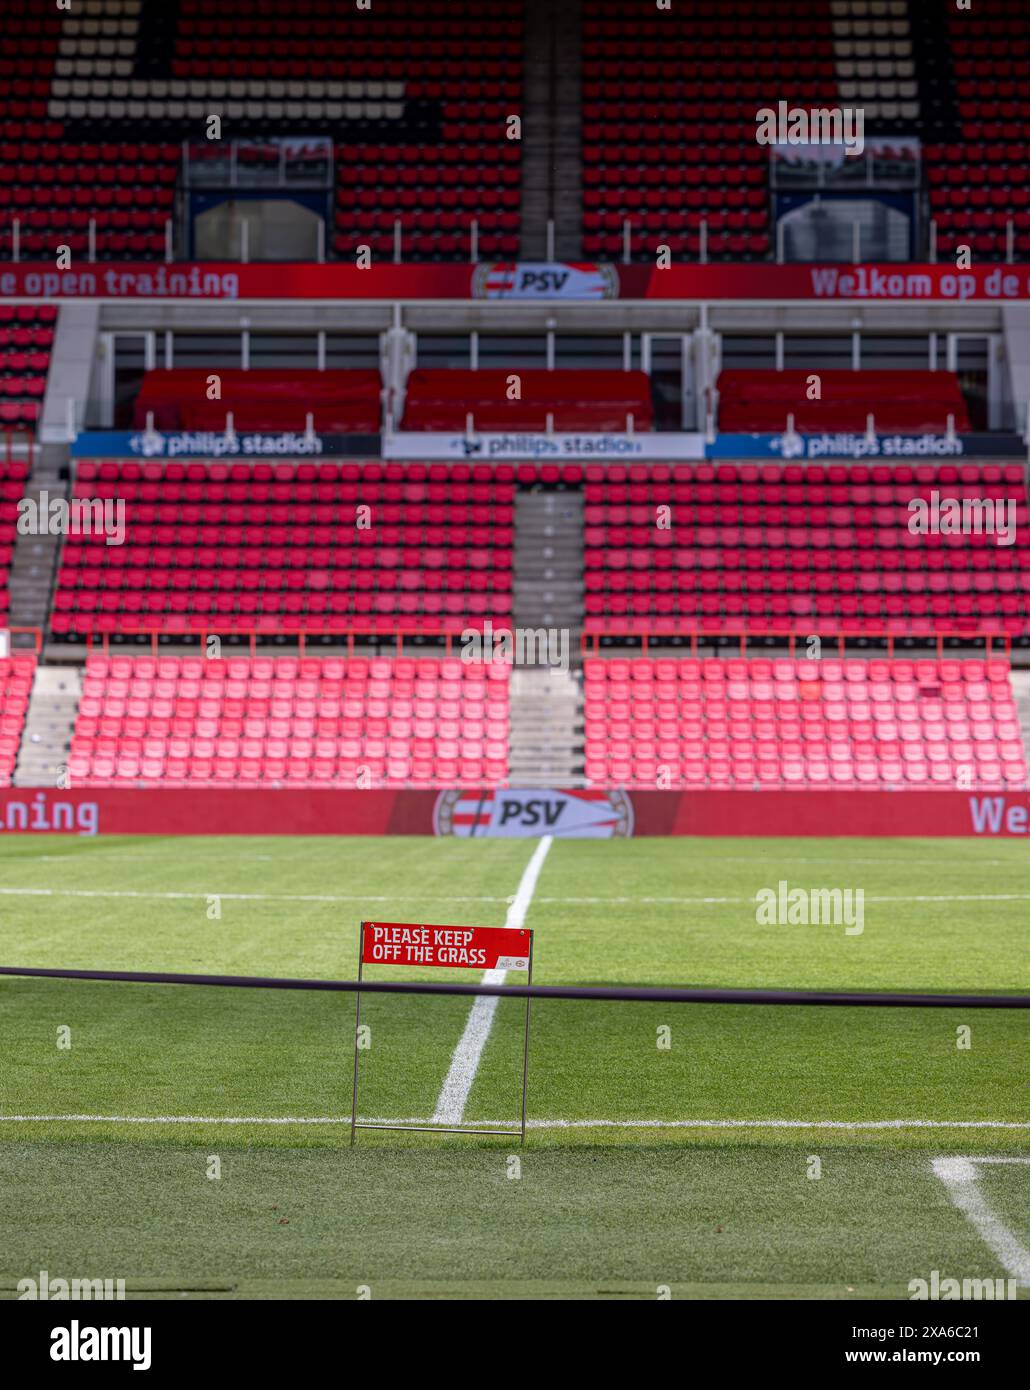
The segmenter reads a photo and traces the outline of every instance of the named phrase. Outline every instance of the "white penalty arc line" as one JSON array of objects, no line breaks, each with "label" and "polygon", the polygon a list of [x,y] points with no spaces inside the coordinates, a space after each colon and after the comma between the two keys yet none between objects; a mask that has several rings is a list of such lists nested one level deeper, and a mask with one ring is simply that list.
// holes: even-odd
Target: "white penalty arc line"
[{"label": "white penalty arc line", "polygon": [[[1030,1123],[992,1120],[952,1120],[896,1119],[855,1121],[780,1119],[528,1119],[527,1128],[536,1130],[607,1129],[771,1129],[861,1131],[927,1129],[1030,1131]],[[146,1116],[83,1114],[0,1114],[0,1123],[87,1123],[141,1125],[180,1125],[191,1124],[239,1126],[350,1125],[351,1116],[206,1116],[202,1115]],[[435,1118],[419,1117],[390,1118],[361,1116],[361,1122],[386,1126],[435,1124]],[[463,1120],[468,1128],[498,1129],[512,1121]],[[988,1163],[1030,1162],[1030,1158],[983,1157],[963,1162]]]},{"label": "white penalty arc line", "polygon": [[1020,1287],[1030,1288],[1030,1253],[1009,1228],[997,1218],[977,1185],[977,1166],[980,1161],[1030,1163],[1030,1157],[998,1158],[991,1160],[980,1160],[974,1157],[943,1157],[932,1160],[932,1170],[944,1185],[952,1202],[972,1224],[981,1238]]},{"label": "white penalty arc line", "polygon": [[[494,1018],[499,1000],[497,996],[481,996],[476,998],[470,1010],[463,1034],[452,1056],[450,1066],[439,1095],[431,1123],[451,1126],[461,1124],[465,1107]],[[553,836],[544,836],[539,841],[524,871],[515,896],[507,912],[505,927],[515,929],[523,927],[542,867],[553,843]],[[486,984],[503,984],[508,971],[501,969],[492,969],[484,972],[481,983]]]}]

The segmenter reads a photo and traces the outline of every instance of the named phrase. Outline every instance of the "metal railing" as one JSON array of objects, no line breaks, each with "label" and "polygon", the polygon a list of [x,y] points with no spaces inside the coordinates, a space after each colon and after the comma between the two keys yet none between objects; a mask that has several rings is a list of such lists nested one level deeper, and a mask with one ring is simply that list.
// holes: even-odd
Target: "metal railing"
[{"label": "metal railing", "polygon": [[[696,657],[701,646],[709,646],[729,639],[737,643],[740,657],[747,657],[749,642],[771,639],[786,644],[790,658],[796,655],[798,643],[808,643],[810,635],[818,636],[822,649],[829,645],[841,659],[847,655],[847,643],[861,640],[886,641],[886,656],[893,656],[897,642],[906,640],[933,641],[938,658],[945,657],[945,643],[957,639],[967,645],[984,644],[986,658],[996,654],[994,648],[999,644],[1005,657],[1011,660],[1012,636],[981,631],[966,633],[955,630],[944,630],[931,633],[896,633],[885,627],[872,630],[842,629],[826,636],[790,628],[746,629],[728,626],[712,631],[704,629],[692,618],[649,623],[646,629],[635,629],[629,626],[609,629],[603,632],[582,632],[580,643],[581,656],[599,655],[604,638],[613,638],[618,641],[638,640],[644,653],[668,638],[689,638],[689,655]],[[817,621],[813,620],[812,627],[817,628]]]},{"label": "metal railing", "polygon": [[161,639],[178,643],[196,642],[202,652],[212,637],[235,645],[243,637],[252,656],[258,654],[258,643],[284,639],[297,644],[299,655],[304,655],[310,639],[329,637],[345,647],[348,655],[353,655],[357,644],[392,642],[395,656],[404,655],[404,644],[415,638],[438,637],[444,647],[446,656],[453,656],[455,641],[466,631],[480,629],[491,618],[478,616],[446,622],[421,622],[411,625],[399,625],[388,621],[380,628],[373,619],[365,623],[350,623],[346,626],[330,624],[306,624],[292,629],[279,622],[275,627],[229,628],[207,621],[201,626],[185,626],[179,630],[166,626],[120,620],[117,630],[110,632],[87,631],[85,635],[87,652],[100,651],[106,655],[111,655],[112,643],[126,637],[149,637],[152,655],[158,653]]}]

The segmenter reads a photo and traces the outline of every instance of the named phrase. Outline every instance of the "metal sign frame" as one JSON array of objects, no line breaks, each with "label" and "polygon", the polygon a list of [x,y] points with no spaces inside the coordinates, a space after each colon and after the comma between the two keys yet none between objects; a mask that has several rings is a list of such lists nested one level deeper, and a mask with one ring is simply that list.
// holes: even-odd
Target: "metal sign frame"
[{"label": "metal sign frame", "polygon": [[[360,1049],[359,1043],[361,1019],[361,990],[355,994],[356,1003],[351,1131],[350,1144],[355,1145],[357,1130],[413,1131],[431,1133],[519,1137],[520,1144],[525,1144],[527,1113],[528,1069],[531,1011],[531,997],[526,998],[523,1052],[521,1118],[518,1129],[488,1129],[468,1126],[404,1125],[361,1122],[357,1119]],[[360,985],[363,978],[364,935],[366,927],[373,927],[375,923],[362,921],[359,926],[359,939],[357,980]],[[533,954],[533,929],[517,928],[528,936],[527,984],[532,986]]]}]

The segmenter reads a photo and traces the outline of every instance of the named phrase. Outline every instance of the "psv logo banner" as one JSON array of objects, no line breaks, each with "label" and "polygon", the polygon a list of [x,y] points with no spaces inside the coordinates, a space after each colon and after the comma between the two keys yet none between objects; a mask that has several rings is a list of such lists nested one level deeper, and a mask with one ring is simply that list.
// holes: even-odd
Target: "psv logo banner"
[{"label": "psv logo banner", "polygon": [[435,834],[468,837],[529,838],[550,835],[562,838],[607,838],[633,835],[633,807],[627,794],[620,789],[520,789],[470,788],[445,790],[439,794],[434,809],[433,825]]},{"label": "psv logo banner", "polygon": [[527,929],[372,922],[363,922],[362,927],[362,963],[475,969],[528,970],[532,931]]},{"label": "psv logo banner", "polygon": [[477,265],[473,273],[471,291],[473,298],[494,299],[559,299],[592,300],[617,298],[619,293],[619,277],[617,267],[592,263],[510,263],[486,263]]}]

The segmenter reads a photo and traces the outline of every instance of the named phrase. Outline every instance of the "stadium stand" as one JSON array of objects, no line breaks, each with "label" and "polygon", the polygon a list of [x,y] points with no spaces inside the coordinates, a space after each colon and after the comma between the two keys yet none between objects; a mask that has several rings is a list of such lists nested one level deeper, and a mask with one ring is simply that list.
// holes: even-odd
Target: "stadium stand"
[{"label": "stadium stand", "polygon": [[224,430],[227,413],[232,411],[235,429],[304,431],[308,413],[312,416],[312,428],[319,433],[375,433],[379,432],[381,379],[376,370],[218,370],[219,400],[207,398],[211,373],[203,369],[179,368],[146,372],[134,406],[133,423],[138,430],[146,425],[148,412],[152,414],[154,429]]},{"label": "stadium stand", "polygon": [[588,784],[667,785],[678,787],[953,787],[1010,788],[1027,786],[1027,764],[1006,660],[954,660],[624,659],[592,658],[584,666],[585,765]]},{"label": "stadium stand", "polygon": [[132,138],[113,133],[117,108],[122,107],[121,126],[126,126],[123,88],[131,68],[140,13],[110,5],[104,14],[74,15],[5,3],[2,11],[7,53],[2,65],[3,85],[0,95],[0,248],[6,256],[13,250],[15,221],[21,255],[50,258],[60,243],[77,255],[90,249],[89,222],[94,222],[96,254],[101,258],[152,258],[165,255],[165,226],[172,211],[181,153],[177,140],[140,142],[131,122]]},{"label": "stadium stand", "polygon": [[38,420],[44,394],[58,310],[52,306],[16,305],[0,305],[0,429],[34,429]]},{"label": "stadium stand", "polygon": [[403,786],[498,785],[508,772],[508,666],[449,659],[237,658],[90,656],[86,663],[83,691],[72,740],[68,771],[77,785],[248,786]]},{"label": "stadium stand", "polygon": [[3,19],[8,55],[2,63],[3,87],[0,96],[0,247],[7,256],[13,249],[15,220],[21,255],[49,258],[59,243],[69,246],[74,256],[89,250],[89,220],[94,221],[96,254],[103,258],[151,258],[165,254],[165,226],[173,207],[181,151],[177,143],[158,143],[110,137],[85,99],[63,100],[62,90],[81,80],[103,82],[110,91],[130,68],[138,16],[112,9],[104,19],[96,12],[88,17],[4,4]]},{"label": "stadium stand", "polygon": [[519,370],[520,398],[508,399],[511,374],[503,370],[450,370],[416,369],[408,376],[403,426],[407,430],[464,430],[470,414],[477,430],[548,429],[548,416],[555,430],[618,431],[625,429],[630,415],[635,429],[650,430],[653,415],[649,377],[641,371],[579,370]]},{"label": "stadium stand", "polygon": [[10,605],[8,579],[17,532],[18,502],[24,491],[25,483],[29,475],[29,467],[23,460],[0,460],[0,623],[6,622]]},{"label": "stadium stand", "polygon": [[16,764],[35,673],[36,659],[32,654],[18,653],[12,656],[0,659],[0,787],[9,787]]},{"label": "stadium stand", "polygon": [[323,626],[339,633],[358,625],[368,632],[421,624],[456,631],[483,617],[502,618],[511,613],[515,469],[480,465],[352,463],[83,463],[78,467],[74,496],[125,501],[129,543],[108,547],[103,535],[69,535],[62,554],[52,617],[52,634],[65,638],[152,626],[166,632],[276,633]]},{"label": "stadium stand", "polygon": [[[479,260],[530,258],[556,229],[559,257],[623,258],[623,219],[634,224],[633,256],[651,262],[658,240],[682,257],[715,259],[752,262],[771,255],[770,151],[755,142],[755,110],[785,91],[798,107],[860,101],[890,160],[923,170],[942,257],[967,240],[979,257],[1030,250],[1030,194],[1024,188],[1027,44],[1023,11],[1007,0],[983,0],[975,33],[942,3],[930,22],[899,0],[800,0],[785,46],[782,17],[757,0],[661,11],[598,0],[561,31],[578,44],[580,138],[562,143],[558,109],[545,109],[563,75],[553,25],[522,5],[498,19],[473,0],[402,0],[350,14],[324,0],[298,0],[287,15],[234,0],[213,11],[198,0],[94,0],[81,12],[32,13],[0,0],[13,55],[0,61],[0,254],[33,258],[51,259],[59,237],[75,259],[164,259],[169,218],[189,201],[181,161],[206,112],[222,113],[239,167],[276,162],[283,137],[299,167],[330,138],[323,249],[350,260],[358,244],[402,261],[469,260],[474,218]],[[48,615],[48,637],[60,643],[152,637],[157,641],[215,631],[237,642],[401,633],[432,641],[484,622],[535,621],[559,593],[563,622],[579,620],[597,647],[648,638],[776,641],[812,632],[846,639],[1030,643],[1026,471],[1017,463],[770,463],[630,464],[76,461],[74,497],[126,502],[126,545],[75,532],[63,538]],[[382,362],[394,365],[388,392],[404,406],[388,423],[410,431],[651,431],[690,426],[701,387],[701,341],[623,305],[603,321],[565,318],[529,348],[526,306],[474,306],[492,341],[473,349],[468,306],[395,314],[392,326],[411,340],[391,359],[378,304],[354,331],[284,306],[281,322],[215,324],[178,303],[174,323],[155,297],[153,318],[131,331],[100,325],[113,356],[77,398],[86,415],[176,431],[285,431],[376,435],[384,425]],[[823,332],[812,319],[787,332],[762,321],[710,331],[733,365],[715,383],[716,429],[739,433],[826,432],[929,434],[1009,429],[1019,392],[1016,314],[975,333],[947,314],[914,332]],[[58,311],[48,306],[0,306],[0,426],[32,430],[40,416]],[[1015,508],[1014,544],[989,534],[912,534],[908,504],[934,494]],[[830,783],[863,785],[919,784],[918,758],[859,757],[865,738],[847,733],[826,760]],[[0,621],[28,629],[45,618],[11,616],[7,581],[27,464],[0,463]],[[1011,737],[973,740],[976,785],[1021,785]],[[556,488],[576,493],[557,547],[544,506],[522,510],[523,567],[516,563],[516,494]],[[141,750],[88,746],[88,721],[79,750],[100,782],[141,777]],[[506,126],[528,101],[536,160],[548,152],[547,197]],[[953,784],[970,763],[922,738],[927,783]],[[156,670],[108,657],[91,657],[90,680],[155,682]],[[450,734],[442,752],[411,754],[410,781],[451,775]],[[808,400],[809,371],[767,370],[777,330],[776,360],[794,367],[826,348],[820,400]],[[931,681],[868,665],[867,685],[920,686],[919,708],[932,708]],[[302,679],[290,666],[248,668],[244,683]],[[545,76],[523,86],[526,55],[549,49]],[[520,397],[511,401],[507,346],[515,360],[580,364],[517,367]],[[498,749],[456,760],[498,778]],[[63,481],[64,457],[46,459],[32,482]],[[569,207],[557,182],[573,167],[583,183]],[[798,783],[798,759],[783,755],[773,779]],[[295,754],[258,759],[276,781]],[[819,759],[803,764],[803,785],[820,785]],[[895,365],[892,370],[838,370],[848,361]],[[810,680],[796,671],[797,701],[811,701]],[[696,758],[683,754],[681,778],[695,785]],[[171,370],[152,370],[162,333]],[[626,758],[601,748],[609,777]],[[945,360],[954,370],[912,370]]]},{"label": "stadium stand", "polygon": [[[210,112],[224,115],[238,138],[327,135],[334,141],[335,189],[329,244],[336,255],[351,258],[358,244],[390,256],[399,224],[405,261],[470,259],[470,225],[477,222],[479,258],[507,260],[520,253],[521,141],[506,138],[508,120],[523,110],[523,7],[507,9],[503,26],[473,0],[403,0],[357,13],[317,0],[301,0],[286,17],[233,0],[214,14],[198,0],[156,6],[105,0],[84,13],[30,10],[6,0],[1,8],[11,51],[0,96],[0,250],[11,251],[16,219],[22,255],[49,258],[58,242],[79,256],[91,248],[98,259],[163,259],[187,142]],[[1027,53],[1023,8],[1006,0],[984,0],[973,28],[953,6],[936,5],[926,23],[909,6],[805,0],[792,10],[796,39],[785,47],[779,18],[755,0],[729,0],[714,9],[635,10],[616,0],[598,0],[582,20],[583,255],[621,259],[624,218],[634,222],[634,257],[649,260],[659,240],[677,255],[699,255],[703,220],[712,259],[764,260],[771,252],[767,151],[755,143],[754,112],[779,91],[803,107],[856,103],[881,130],[922,138],[930,207],[942,255],[967,242],[977,256],[1005,256],[1011,222],[1015,253],[1030,251],[1030,192],[1024,187]],[[699,75],[685,99],[681,83],[685,70]]]},{"label": "stadium stand", "polygon": [[[711,259],[765,259],[771,247],[768,213],[768,151],[755,142],[755,112],[769,101],[769,93],[788,92],[796,105],[825,105],[838,99],[829,5],[819,0],[792,7],[793,41],[784,45],[781,19],[754,0],[732,0],[714,7],[681,7],[673,12],[626,6],[619,0],[598,0],[583,15],[583,253],[610,260],[623,257],[623,220],[630,217],[636,229],[634,258],[653,261],[656,244],[668,244],[674,256],[699,254],[701,221],[706,221]],[[693,74],[689,91],[684,91],[684,73]]]},{"label": "stadium stand", "polygon": [[316,0],[297,0],[289,15],[273,16],[242,0],[228,0],[215,14],[197,0],[157,7],[107,2],[80,14],[2,6],[9,50],[0,105],[0,250],[10,252],[16,218],[22,255],[49,257],[59,242],[78,254],[89,250],[91,220],[97,259],[164,259],[182,160],[182,140],[196,139],[209,113],[223,113],[238,136],[329,133],[335,142],[337,186],[333,248],[351,258],[357,244],[370,244],[375,254],[392,251],[395,219],[401,223],[407,260],[469,259],[469,227],[476,218],[481,255],[512,257],[519,247],[520,143],[505,138],[506,123],[521,104],[521,11],[506,12],[502,34],[494,17],[461,0],[399,0],[358,13]]},{"label": "stadium stand", "polygon": [[[1027,634],[1030,557],[1025,479],[1021,465],[725,464],[586,467],[585,474],[585,631],[596,634],[659,631],[720,631],[929,634],[986,632],[1016,636]],[[911,533],[909,503],[918,498],[930,503],[935,490],[940,496],[1015,504],[1015,544],[1001,545],[996,534],[935,535]],[[670,508],[669,528],[659,525],[657,508]]]},{"label": "stadium stand", "polygon": [[958,128],[924,146],[931,213],[939,228],[938,249],[950,256],[959,244],[968,244],[976,256],[1002,258],[1007,254],[1008,222],[1013,224],[1013,250],[1023,258],[1030,250],[1030,188],[1026,186],[1027,124],[1030,113],[1027,78],[1030,73],[1030,48],[1027,41],[1025,6],[1003,0],[986,0],[978,9],[975,30],[963,25],[961,14],[945,5],[937,12],[950,41],[950,59],[958,111]]},{"label": "stadium stand", "polygon": [[817,400],[807,399],[811,372],[792,370],[728,370],[720,373],[716,385],[719,398],[719,427],[726,432],[777,432],[786,428],[788,414],[793,414],[795,430],[808,432],[833,431],[865,432],[871,415],[879,432],[945,433],[950,420],[954,431],[969,431],[970,425],[957,374],[945,371],[866,370],[861,372],[831,369],[818,369],[821,395]]}]

